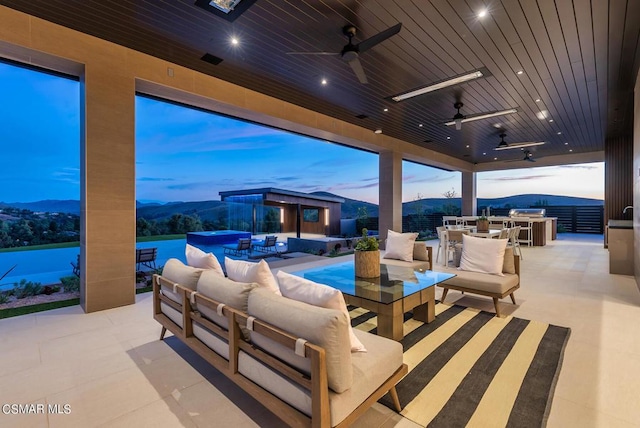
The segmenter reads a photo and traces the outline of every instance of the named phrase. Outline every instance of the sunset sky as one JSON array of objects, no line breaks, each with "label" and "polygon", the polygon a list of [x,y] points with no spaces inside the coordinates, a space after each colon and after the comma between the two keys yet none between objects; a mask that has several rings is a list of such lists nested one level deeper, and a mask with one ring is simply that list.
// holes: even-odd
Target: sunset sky
[{"label": "sunset sky", "polygon": [[[274,187],[303,192],[324,191],[359,200],[378,203],[378,158],[375,154],[144,97],[136,97],[136,171],[138,200],[163,202],[176,201],[218,200],[220,191],[265,187]],[[0,129],[0,141],[4,161],[0,174],[0,202],[26,202],[47,199],[79,199],[80,87],[79,82],[0,63],[0,113],[3,123]],[[478,197],[497,197],[528,193],[552,194],[604,199],[604,165],[596,164],[532,168],[478,174]],[[411,201],[419,197],[441,197],[444,192],[453,190],[459,195],[461,191],[461,175],[404,161],[403,166],[403,201]]]}]

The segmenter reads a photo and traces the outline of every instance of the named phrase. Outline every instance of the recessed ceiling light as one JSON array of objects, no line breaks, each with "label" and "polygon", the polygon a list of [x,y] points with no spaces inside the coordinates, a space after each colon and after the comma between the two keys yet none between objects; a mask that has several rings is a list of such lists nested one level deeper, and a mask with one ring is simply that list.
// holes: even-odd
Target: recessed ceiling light
[{"label": "recessed ceiling light", "polygon": [[515,73],[518,75],[522,75],[524,72],[523,70],[519,70]]},{"label": "recessed ceiling light", "polygon": [[417,126],[422,127],[423,127],[423,124],[420,124]]},{"label": "recessed ceiling light", "polygon": [[566,142],[565,141],[564,145],[568,145],[570,143]]},{"label": "recessed ceiling light", "polygon": [[322,78],[321,83],[323,85],[327,85],[328,81],[326,80],[328,79]]},{"label": "recessed ceiling light", "polygon": [[570,149],[569,148],[569,152],[572,152],[574,150]]},{"label": "recessed ceiling light", "polygon": [[551,119],[550,118],[549,123],[553,123],[554,121],[555,120]]},{"label": "recessed ceiling light", "polygon": [[377,129],[373,132],[376,134],[382,134],[382,129]]},{"label": "recessed ceiling light", "polygon": [[483,152],[483,155],[486,155],[486,152]]},{"label": "recessed ceiling light", "polygon": [[230,41],[233,46],[235,46],[239,45],[239,40],[235,37],[231,37]]},{"label": "recessed ceiling light", "polygon": [[449,136],[447,136],[446,139],[449,140],[452,138]]},{"label": "recessed ceiling light", "polygon": [[471,146],[467,145],[466,144],[466,148],[469,148]]},{"label": "recessed ceiling light", "polygon": [[499,129],[502,126],[501,123],[496,123],[492,126]]},{"label": "recessed ceiling light", "polygon": [[541,100],[542,99],[538,98],[534,101],[536,102],[540,102]]},{"label": "recessed ceiling light", "polygon": [[541,120],[543,120],[547,118],[548,116],[548,111],[546,110],[541,110],[540,112],[536,113],[537,118]]},{"label": "recessed ceiling light", "polygon": [[480,18],[484,18],[487,14],[487,10],[485,9],[484,9],[480,11],[477,16]]},{"label": "recessed ceiling light", "polygon": [[559,131],[558,130],[557,135],[561,135],[562,133],[563,132]]},{"label": "recessed ceiling light", "polygon": [[388,108],[384,108],[383,110],[384,112],[388,112],[389,109]]},{"label": "recessed ceiling light", "polygon": [[499,158],[495,157],[494,156],[494,160],[497,160]]},{"label": "recessed ceiling light", "polygon": [[410,98],[427,93],[462,83],[479,78],[484,76],[483,72],[477,70],[472,72],[448,79],[417,89],[401,94],[392,97],[390,98],[397,102]]}]

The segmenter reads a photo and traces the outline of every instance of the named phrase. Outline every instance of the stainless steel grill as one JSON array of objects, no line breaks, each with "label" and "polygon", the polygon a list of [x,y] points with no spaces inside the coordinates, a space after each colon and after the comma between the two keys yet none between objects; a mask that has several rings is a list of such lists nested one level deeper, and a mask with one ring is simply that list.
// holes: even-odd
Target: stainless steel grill
[{"label": "stainless steel grill", "polygon": [[511,209],[509,212],[509,217],[519,217],[540,218],[546,216],[546,210],[543,208],[523,208],[521,209]]}]

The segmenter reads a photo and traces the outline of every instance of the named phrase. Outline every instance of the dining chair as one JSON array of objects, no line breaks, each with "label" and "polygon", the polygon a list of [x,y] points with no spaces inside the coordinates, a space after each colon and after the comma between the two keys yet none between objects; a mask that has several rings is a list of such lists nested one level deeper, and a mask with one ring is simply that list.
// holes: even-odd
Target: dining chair
[{"label": "dining chair", "polygon": [[446,240],[446,226],[437,226],[436,229],[437,234],[439,242],[438,241],[438,246],[436,256],[436,263],[438,262],[440,253],[442,248],[444,248],[443,242]]},{"label": "dining chair", "polygon": [[462,229],[454,230],[450,229],[446,231],[446,235],[447,233],[445,244],[445,255],[444,266],[448,265],[450,255],[455,256],[455,247],[458,243],[462,244],[462,235],[469,235],[470,231],[469,229]]}]

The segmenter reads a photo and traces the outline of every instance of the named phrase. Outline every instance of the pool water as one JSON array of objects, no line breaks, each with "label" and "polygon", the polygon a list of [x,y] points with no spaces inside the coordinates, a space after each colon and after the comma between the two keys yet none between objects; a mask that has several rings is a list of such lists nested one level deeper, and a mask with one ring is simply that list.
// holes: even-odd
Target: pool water
[{"label": "pool water", "polygon": [[[13,288],[15,283],[19,283],[23,278],[28,281],[39,282],[43,285],[59,283],[61,277],[73,275],[71,261],[75,262],[80,251],[79,247],[57,249],[7,252],[0,254],[0,277],[14,265],[16,266],[9,274],[0,281],[0,290],[8,290]],[[158,247],[156,265],[161,268],[169,258],[176,258],[186,263],[185,251],[186,239],[177,239],[175,240],[152,241],[137,244],[135,248],[147,248]],[[206,245],[196,244],[195,246],[206,252],[212,252],[222,264],[224,263],[224,249],[222,245]],[[226,255],[237,260],[238,257]]]}]

